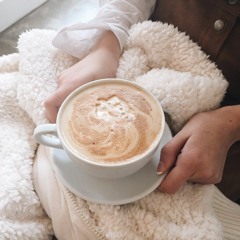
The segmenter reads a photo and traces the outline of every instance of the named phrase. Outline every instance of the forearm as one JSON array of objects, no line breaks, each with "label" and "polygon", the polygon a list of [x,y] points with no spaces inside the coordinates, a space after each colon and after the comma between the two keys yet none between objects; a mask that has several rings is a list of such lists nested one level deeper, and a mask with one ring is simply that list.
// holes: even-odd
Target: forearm
[{"label": "forearm", "polygon": [[[116,75],[117,70],[121,53],[119,42],[117,38],[113,32],[111,31],[105,31],[99,39],[96,44],[92,51],[93,54],[98,55],[98,58],[103,60],[104,59],[102,58],[107,59],[108,64],[106,73],[106,77],[115,77]],[[94,76],[96,79],[100,76]]]}]

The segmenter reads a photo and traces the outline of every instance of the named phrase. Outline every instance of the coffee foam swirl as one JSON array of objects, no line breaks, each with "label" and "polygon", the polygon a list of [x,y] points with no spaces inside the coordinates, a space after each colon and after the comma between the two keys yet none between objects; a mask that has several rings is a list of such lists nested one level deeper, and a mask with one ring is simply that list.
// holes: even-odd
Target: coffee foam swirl
[{"label": "coffee foam swirl", "polygon": [[88,159],[100,162],[112,162],[127,161],[137,155],[139,155],[146,151],[155,139],[161,127],[161,113],[150,97],[137,88],[133,88],[126,85],[109,84],[105,86],[99,87],[89,88],[72,100],[71,113],[71,117],[68,122],[70,143],[74,145],[78,153]]}]

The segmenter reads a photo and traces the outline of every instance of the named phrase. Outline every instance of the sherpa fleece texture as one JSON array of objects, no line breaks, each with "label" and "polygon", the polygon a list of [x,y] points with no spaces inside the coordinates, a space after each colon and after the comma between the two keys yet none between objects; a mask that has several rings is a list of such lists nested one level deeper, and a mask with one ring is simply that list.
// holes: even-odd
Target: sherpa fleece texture
[{"label": "sherpa fleece texture", "polygon": [[32,120],[26,112],[19,105],[17,97],[17,84],[20,79],[17,64],[18,55],[13,54],[5,57],[1,57],[0,64],[0,71],[5,73],[0,73],[0,239],[3,240],[47,240],[53,233],[50,220],[46,215],[42,208],[38,197],[33,189],[32,174],[32,169],[33,159],[37,145],[32,136],[34,128],[34,124]]},{"label": "sherpa fleece texture", "polygon": [[[32,136],[35,126],[46,122],[43,104],[44,99],[56,89],[56,79],[59,73],[80,60],[68,55],[53,47],[51,42],[57,32],[50,30],[41,30],[36,29],[23,33],[20,37],[18,45],[19,53],[0,58],[0,93],[1,107],[0,114],[0,130],[1,134],[0,143],[0,236],[0,240],[11,239],[23,240],[32,239],[47,239],[52,232],[50,220],[46,216],[32,185],[31,169],[37,145]],[[147,21],[132,28],[118,68],[118,77],[134,81],[150,90],[160,101],[166,113],[170,114],[171,122],[171,128],[175,131],[179,131],[186,121],[194,114],[198,112],[217,108],[225,93],[228,84],[221,73],[196,44],[191,41],[187,36],[171,26]],[[212,207],[213,186],[205,186],[186,184],[176,195],[169,196],[155,192],[141,200],[134,203],[122,206],[107,206],[89,203],[75,196],[79,204],[90,218],[95,219],[96,228],[102,231],[108,240],[133,239],[165,239],[177,239],[181,240],[194,239],[222,240],[221,224],[216,217]]]}]

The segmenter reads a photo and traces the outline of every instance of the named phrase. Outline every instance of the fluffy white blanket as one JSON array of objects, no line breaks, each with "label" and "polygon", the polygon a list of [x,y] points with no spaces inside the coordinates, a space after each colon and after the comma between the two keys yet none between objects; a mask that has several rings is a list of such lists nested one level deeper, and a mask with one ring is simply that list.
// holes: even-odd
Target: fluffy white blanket
[{"label": "fluffy white blanket", "polygon": [[[56,77],[62,71],[79,60],[60,51],[52,46],[51,41],[57,32],[50,30],[40,30],[36,29],[23,33],[20,37],[18,45],[19,53],[0,57],[0,134],[0,239],[22,240],[33,239],[48,239],[52,233],[51,221],[46,215],[34,190],[31,175],[33,161],[37,145],[32,136],[35,126],[47,122],[44,115],[43,101],[56,87]],[[134,81],[150,90],[160,101],[165,111],[171,118],[171,128],[175,131],[180,130],[184,123],[194,114],[198,112],[217,108],[225,93],[227,83],[221,73],[196,44],[191,41],[187,36],[171,26],[147,21],[136,25],[131,29],[129,38],[120,62],[117,76]],[[181,240],[192,239],[222,239],[221,224],[217,218],[212,207],[213,191],[213,186],[205,186],[186,184],[177,194],[170,196],[155,192],[144,198],[134,203],[121,206],[107,206],[90,203],[77,198],[78,207],[85,208],[85,214],[94,220],[92,224],[104,233],[106,238],[114,240],[127,239],[177,239]]]}]

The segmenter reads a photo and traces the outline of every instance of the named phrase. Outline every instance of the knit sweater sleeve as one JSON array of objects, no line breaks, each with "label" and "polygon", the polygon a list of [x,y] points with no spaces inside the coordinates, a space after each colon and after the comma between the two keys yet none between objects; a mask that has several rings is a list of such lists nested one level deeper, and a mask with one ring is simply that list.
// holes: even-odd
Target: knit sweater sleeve
[{"label": "knit sweater sleeve", "polygon": [[133,24],[147,20],[150,16],[155,6],[156,0],[99,0],[100,8],[97,14],[93,19],[86,23],[82,22],[78,22],[70,26],[65,27],[59,31],[53,40],[53,45],[58,48],[71,55],[76,57],[81,58],[95,45],[96,41],[101,35],[105,30],[110,30],[117,36],[122,51],[128,35],[128,31]]}]

